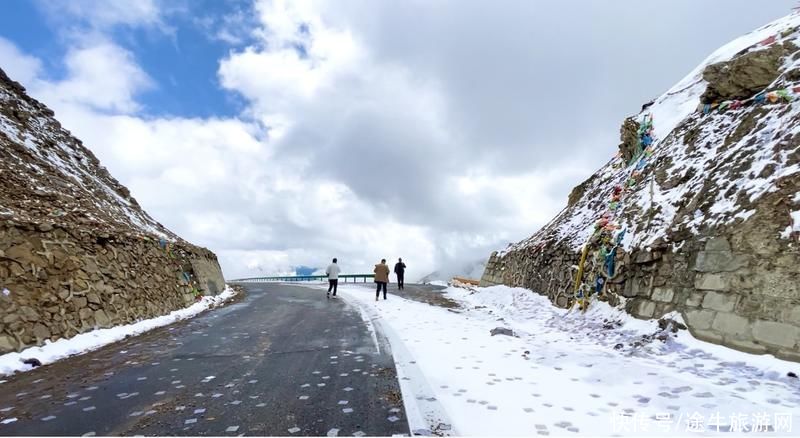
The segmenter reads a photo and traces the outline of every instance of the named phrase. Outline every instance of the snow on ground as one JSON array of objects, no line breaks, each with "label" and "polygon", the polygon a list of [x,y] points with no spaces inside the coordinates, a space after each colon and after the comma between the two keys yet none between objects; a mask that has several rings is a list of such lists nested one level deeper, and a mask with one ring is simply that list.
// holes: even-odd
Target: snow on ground
[{"label": "snow on ground", "polygon": [[[360,286],[340,285],[339,292],[348,303],[356,305],[387,335],[393,351],[412,429],[437,429],[436,419],[445,426],[438,432],[461,435],[685,435],[689,434],[714,435],[721,431],[752,433],[761,429],[774,431],[768,435],[796,435],[800,424],[800,380],[786,376],[788,371],[798,372],[800,365],[766,356],[750,355],[696,340],[684,330],[664,343],[657,340],[635,348],[629,344],[659,330],[655,321],[639,321],[602,303],[595,303],[586,314],[554,308],[546,298],[529,291],[498,286],[478,289],[473,295],[466,289],[450,288],[445,292],[464,306],[460,313],[393,296],[375,303],[373,291]],[[496,327],[512,328],[519,337],[489,334]]]},{"label": "snow on ground", "polygon": [[215,296],[205,296],[199,301],[185,308],[174,311],[166,315],[140,321],[132,324],[95,330],[77,335],[71,338],[47,343],[40,347],[31,347],[18,353],[8,353],[0,356],[0,376],[12,374],[16,372],[32,370],[32,366],[22,363],[23,359],[36,358],[44,365],[75,355],[85,353],[124,339],[129,336],[135,336],[156,328],[161,327],[185,319],[190,318],[204,311],[217,306],[229,300],[237,294],[235,290],[227,286],[223,292]]}]

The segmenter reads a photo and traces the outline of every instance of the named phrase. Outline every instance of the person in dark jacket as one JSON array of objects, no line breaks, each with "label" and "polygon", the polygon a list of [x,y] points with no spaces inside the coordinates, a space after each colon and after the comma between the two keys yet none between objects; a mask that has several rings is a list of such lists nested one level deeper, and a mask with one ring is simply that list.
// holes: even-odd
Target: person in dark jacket
[{"label": "person in dark jacket", "polygon": [[389,281],[389,276],[390,272],[385,259],[382,259],[380,264],[376,264],[374,269],[375,277],[375,281],[377,285],[376,296],[376,302],[379,298],[381,289],[383,290],[384,300],[388,299],[387,298],[387,285]]},{"label": "person in dark jacket", "polygon": [[403,264],[402,258],[398,258],[398,263],[395,264],[394,269],[394,273],[396,274],[398,283],[398,289],[404,289],[404,272],[406,268],[405,262]]}]

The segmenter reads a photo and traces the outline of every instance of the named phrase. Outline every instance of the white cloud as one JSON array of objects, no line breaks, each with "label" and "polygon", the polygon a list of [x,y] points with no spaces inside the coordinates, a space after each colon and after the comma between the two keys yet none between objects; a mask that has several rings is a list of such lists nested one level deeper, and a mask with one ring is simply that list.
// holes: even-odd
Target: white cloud
[{"label": "white cloud", "polygon": [[162,16],[163,6],[158,0],[87,0],[51,1],[39,0],[39,7],[54,20],[67,20],[84,22],[93,28],[102,29],[120,25],[135,27],[140,26],[163,26]]},{"label": "white cloud", "polygon": [[147,74],[139,67],[131,53],[117,45],[109,42],[98,42],[89,46],[70,49],[65,56],[66,77],[62,80],[54,82],[28,79],[33,85],[32,92],[49,105],[57,108],[63,104],[76,104],[86,106],[96,110],[124,113],[136,112],[140,107],[136,100],[137,94],[152,87],[154,84]]},{"label": "white cloud", "polygon": [[288,42],[305,38],[301,31],[301,26],[320,28],[321,20],[317,6],[314,2],[307,0],[255,0],[254,6],[263,27],[259,31],[272,46],[272,49],[279,49]]},{"label": "white cloud", "polygon": [[237,47],[242,45],[251,40],[256,32],[256,26],[258,19],[254,6],[255,5],[229,2],[225,5],[231,8],[222,14],[210,14],[205,11],[198,11],[198,16],[194,17],[193,22],[195,26],[202,30],[206,37],[211,40],[223,42],[233,47]]},{"label": "white cloud", "polygon": [[31,83],[34,78],[38,77],[41,73],[42,64],[40,60],[34,57],[26,55],[19,51],[17,47],[9,41],[0,36],[0,68],[3,68],[9,77],[23,84]]},{"label": "white cloud", "polygon": [[145,208],[160,221],[190,241],[209,246],[219,254],[227,276],[240,276],[260,272],[247,266],[255,264],[268,273],[281,273],[300,265],[323,266],[330,257],[338,256],[347,268],[362,272],[380,259],[399,254],[414,260],[418,270],[434,265],[432,239],[424,227],[404,225],[390,218],[381,218],[370,205],[360,200],[344,185],[310,178],[298,166],[274,156],[269,143],[260,138],[261,132],[258,126],[233,119],[145,119],[124,115],[105,115],[81,104],[67,103],[56,109],[59,119],[88,144],[112,173],[126,183]]},{"label": "white cloud", "polygon": [[[532,233],[564,205],[568,191],[615,151],[620,119],[676,80],[718,44],[767,20],[744,13],[714,21],[721,2],[701,7],[687,0],[645,9],[633,1],[580,7],[571,2],[518,2],[514,7],[446,1],[403,4],[340,1],[329,3],[306,1],[256,1],[248,18],[237,9],[230,16],[196,21],[216,38],[239,46],[219,61],[219,85],[244,97],[247,107],[238,118],[143,118],[139,94],[157,85],[138,64],[133,54],[109,38],[111,27],[170,28],[163,2],[41,2],[72,33],[65,60],[66,78],[48,81],[39,61],[0,39],[0,61],[36,96],[55,109],[58,119],[88,145],[155,218],[190,241],[207,246],[218,253],[227,277],[289,273],[298,265],[321,267],[337,256],[346,272],[368,271],[381,258],[403,257],[409,267],[409,278],[420,277],[439,267],[459,265]],[[730,8],[762,14],[765,7],[732,0]],[[654,14],[661,18],[655,27],[646,22]],[[88,28],[89,37],[75,37]]]},{"label": "white cloud", "polygon": [[355,73],[363,61],[364,54],[348,32],[326,27],[306,2],[277,2],[257,2],[263,28],[255,33],[263,38],[260,43],[231,54],[220,62],[219,77],[224,87],[241,93],[255,105],[256,115],[283,115],[303,102],[310,102],[324,89],[336,86],[339,77]]},{"label": "white cloud", "polygon": [[[563,171],[546,177],[536,172],[505,178],[488,173],[480,161],[459,143],[459,134],[447,126],[448,108],[435,79],[419,75],[400,64],[377,62],[366,47],[347,30],[330,27],[309,3],[259,2],[262,41],[222,59],[219,72],[222,85],[243,95],[250,101],[250,114],[268,124],[278,118],[281,135],[270,139],[277,153],[302,160],[317,177],[305,182],[305,197],[319,181],[331,180],[346,188],[348,196],[335,202],[345,207],[343,216],[332,221],[338,225],[357,224],[361,231],[353,230],[354,236],[375,231],[357,219],[358,215],[386,216],[389,240],[410,235],[419,236],[421,244],[398,246],[397,251],[407,250],[406,259],[417,261],[420,276],[435,268],[438,263],[470,253],[469,257],[481,257],[486,248],[543,223],[561,202],[542,196]],[[321,215],[286,203],[286,218],[304,229],[331,217],[329,210]],[[456,174],[483,172],[480,180],[469,174],[461,177],[475,186],[470,192],[460,192]],[[540,200],[541,204],[513,201],[521,197]],[[352,254],[366,250],[363,244],[353,246]],[[392,247],[391,241],[377,246]]]}]

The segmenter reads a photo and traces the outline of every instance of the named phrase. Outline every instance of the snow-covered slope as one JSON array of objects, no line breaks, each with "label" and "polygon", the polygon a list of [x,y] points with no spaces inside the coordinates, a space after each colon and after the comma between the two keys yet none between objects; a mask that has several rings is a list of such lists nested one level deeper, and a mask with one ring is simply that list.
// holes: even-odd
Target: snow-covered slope
[{"label": "snow-covered slope", "polygon": [[[651,204],[658,207],[648,225],[634,217],[620,215],[620,225],[627,230],[623,243],[625,250],[646,246],[658,238],[666,238],[670,232],[688,226],[693,232],[749,217],[752,213],[751,204],[764,194],[776,190],[777,179],[800,172],[797,158],[788,159],[797,147],[775,147],[800,133],[800,126],[797,122],[800,112],[800,92],[793,90],[800,85],[800,77],[782,75],[765,88],[764,92],[789,89],[792,101],[746,106],[737,111],[706,115],[698,111],[702,96],[709,84],[703,77],[704,70],[712,64],[728,61],[737,56],[782,44],[800,45],[800,14],[794,14],[778,20],[733,41],[717,50],[689,74],[635,117],[638,122],[648,115],[652,117],[654,134],[653,153],[642,166],[651,168],[658,167],[669,177],[680,176],[683,180],[669,188],[654,183],[652,195],[645,170],[638,162],[628,166],[619,156],[615,157],[590,178],[592,183],[578,203],[563,212],[547,226],[531,238],[509,247],[507,251],[538,244],[547,239],[567,240],[575,250],[580,249],[594,232],[595,224],[604,212],[615,186],[624,184],[633,171],[639,170],[642,176],[636,186],[631,188],[622,205],[647,210]],[[732,144],[726,144],[726,139],[738,126],[748,112],[769,111],[758,123],[757,129]],[[714,183],[717,193],[701,216],[685,206],[708,183]],[[698,128],[705,147],[692,149],[685,135],[692,128]],[[800,58],[792,56],[784,61],[782,72],[791,72],[800,69]],[[745,168],[729,169],[731,161],[741,162],[742,156],[753,156]],[[767,172],[762,172],[770,164],[774,166]]]},{"label": "snow-covered slope", "polygon": [[500,284],[526,287],[548,296],[558,306],[568,306],[592,296],[620,305],[640,317],[657,317],[677,309],[685,313],[689,326],[698,337],[755,352],[774,352],[800,361],[800,195],[800,15],[794,13],[743,36],[720,48],[677,84],[622,124],[620,152],[571,193],[567,207],[533,236],[492,255],[482,278],[483,285]]},{"label": "snow-covered slope", "polygon": [[163,315],[187,306],[203,295],[216,295],[224,289],[224,280],[215,255],[206,249],[197,247],[183,240],[152,219],[138,204],[127,189],[111,176],[89,149],[62,127],[45,105],[27,96],[23,87],[10,79],[0,69],[0,292],[0,354],[75,336],[94,329],[129,324],[142,319]]},{"label": "snow-covered slope", "polygon": [[142,210],[126,188],[110,175],[93,154],[55,120],[52,112],[43,105],[24,94],[24,89],[12,81],[0,69],[0,132],[0,174],[4,175],[0,196],[0,215],[5,218],[14,217],[17,221],[37,223],[47,220],[75,221],[88,228],[132,228],[146,234],[173,241],[177,237],[154,220]]}]

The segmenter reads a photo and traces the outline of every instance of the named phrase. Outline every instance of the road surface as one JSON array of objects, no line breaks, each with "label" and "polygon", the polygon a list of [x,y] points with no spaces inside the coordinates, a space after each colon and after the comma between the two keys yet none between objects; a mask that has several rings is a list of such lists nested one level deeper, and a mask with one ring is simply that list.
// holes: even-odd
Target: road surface
[{"label": "road surface", "polygon": [[0,435],[300,435],[345,436],[409,434],[409,429],[391,354],[379,332],[376,336],[362,320],[359,312],[339,299],[326,300],[324,291],[279,284],[249,284],[244,300],[206,313],[195,318],[155,330],[92,352],[7,378],[0,386],[0,419],[6,419],[7,424],[0,424]]}]

